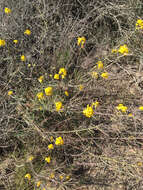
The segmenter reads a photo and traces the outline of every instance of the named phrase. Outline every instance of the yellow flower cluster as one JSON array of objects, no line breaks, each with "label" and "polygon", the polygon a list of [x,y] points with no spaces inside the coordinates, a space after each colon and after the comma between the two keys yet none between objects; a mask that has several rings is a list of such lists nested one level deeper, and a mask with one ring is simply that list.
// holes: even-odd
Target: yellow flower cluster
[{"label": "yellow flower cluster", "polygon": [[92,106],[87,105],[87,107],[83,110],[83,114],[87,117],[89,118],[93,116],[94,112]]},{"label": "yellow flower cluster", "polygon": [[119,104],[116,108],[119,110],[123,111],[121,112],[126,112],[127,111],[127,107],[122,104]]},{"label": "yellow flower cluster", "polygon": [[30,181],[31,180],[31,176],[28,172],[25,176],[25,178],[29,180]]},{"label": "yellow flower cluster", "polygon": [[18,43],[18,40],[17,41],[16,39],[12,41],[16,44]]},{"label": "yellow flower cluster", "polygon": [[45,88],[45,93],[47,96],[51,96],[53,93],[53,88],[52,87],[49,87]]},{"label": "yellow flower cluster", "polygon": [[59,74],[55,74],[54,77],[54,79],[59,80],[60,76]]},{"label": "yellow flower cluster", "polygon": [[26,61],[26,57],[23,55],[21,55],[21,61],[24,61],[22,62]]},{"label": "yellow flower cluster", "polygon": [[28,158],[28,161],[32,161],[34,158],[35,157],[31,156]]},{"label": "yellow flower cluster", "polygon": [[129,52],[129,50],[126,44],[123,45],[118,48],[120,49],[112,49],[112,53],[120,53],[124,55],[127,55]]},{"label": "yellow flower cluster", "polygon": [[36,185],[38,187],[40,187],[41,183],[41,181],[38,181]]},{"label": "yellow flower cluster", "polygon": [[11,9],[6,7],[5,6],[4,12],[7,14],[11,13]]},{"label": "yellow flower cluster", "polygon": [[38,79],[39,82],[42,83],[44,79],[44,76],[40,76]]},{"label": "yellow flower cluster", "polygon": [[68,91],[65,91],[65,95],[68,96],[69,96],[69,95]]},{"label": "yellow flower cluster", "polygon": [[11,96],[13,93],[14,92],[10,90],[9,92],[8,90],[8,96]]},{"label": "yellow flower cluster", "polygon": [[60,68],[59,71],[59,76],[60,74],[63,80],[67,74],[67,72],[65,68]]},{"label": "yellow flower cluster", "polygon": [[62,102],[58,101],[59,102],[55,102],[56,111],[60,111],[63,107]]},{"label": "yellow flower cluster", "polygon": [[40,93],[36,93],[38,94],[36,95],[39,100],[40,100],[44,99],[44,95],[43,92],[38,92]]},{"label": "yellow flower cluster", "polygon": [[143,106],[140,106],[139,109],[141,111],[143,111]]},{"label": "yellow flower cluster", "polygon": [[64,143],[64,142],[61,136],[59,137],[57,137],[55,143],[57,146],[65,144]]},{"label": "yellow flower cluster", "polygon": [[138,30],[143,29],[143,20],[142,19],[138,19],[136,23],[136,30]]},{"label": "yellow flower cluster", "polygon": [[55,149],[54,148],[53,144],[49,144],[48,147],[49,150]]},{"label": "yellow flower cluster", "polygon": [[98,69],[102,69],[103,67],[103,62],[101,61],[99,61],[96,63],[98,67]]},{"label": "yellow flower cluster", "polygon": [[26,29],[24,33],[26,35],[31,35],[31,31],[28,29]]},{"label": "yellow flower cluster", "polygon": [[109,75],[109,73],[105,72],[101,74],[101,77],[105,79],[108,79]]},{"label": "yellow flower cluster", "polygon": [[99,105],[99,102],[97,100],[95,103],[94,101],[91,105],[92,109],[94,106],[95,110]]},{"label": "yellow flower cluster", "polygon": [[120,47],[118,51],[118,52],[122,54],[127,55],[129,51],[127,45],[126,44],[121,46]]},{"label": "yellow flower cluster", "polygon": [[51,157],[49,156],[45,158],[45,161],[48,163],[52,162],[51,161]]},{"label": "yellow flower cluster", "polygon": [[5,40],[0,39],[0,47],[3,46],[5,46],[6,43]]},{"label": "yellow flower cluster", "polygon": [[80,45],[82,49],[83,48],[86,40],[85,37],[78,37],[77,44],[79,47]]}]

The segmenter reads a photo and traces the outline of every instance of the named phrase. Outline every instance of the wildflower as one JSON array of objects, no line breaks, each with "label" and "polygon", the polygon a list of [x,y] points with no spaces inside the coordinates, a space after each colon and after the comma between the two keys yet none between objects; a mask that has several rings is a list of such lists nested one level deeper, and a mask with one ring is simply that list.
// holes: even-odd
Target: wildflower
[{"label": "wildflower", "polygon": [[44,78],[44,76],[40,76],[38,79],[39,82],[42,83]]},{"label": "wildflower", "polygon": [[102,78],[107,79],[108,79],[109,75],[106,71],[105,73],[102,73],[101,76]]},{"label": "wildflower", "polygon": [[138,19],[136,23],[136,30],[143,29],[143,20],[142,19]]},{"label": "wildflower", "polygon": [[69,180],[70,178],[69,174],[67,177],[66,175],[66,179]]},{"label": "wildflower", "polygon": [[84,87],[83,85],[79,85],[79,90],[82,91]]},{"label": "wildflower", "polygon": [[96,78],[97,80],[98,76],[98,73],[94,71],[91,73],[92,78]]},{"label": "wildflower", "polygon": [[112,49],[112,53],[117,53],[119,51],[116,49]]},{"label": "wildflower", "polygon": [[139,109],[141,111],[143,111],[143,106],[140,106]]},{"label": "wildflower", "polygon": [[38,187],[40,187],[41,183],[41,181],[38,181],[36,185]]},{"label": "wildflower", "polygon": [[8,94],[10,97],[13,93],[14,92],[10,90],[9,92],[8,90]]},{"label": "wildflower", "polygon": [[60,102],[55,102],[56,110],[56,111],[60,111],[63,107],[62,102],[58,101]]},{"label": "wildflower", "polygon": [[60,180],[63,180],[64,177],[61,175],[59,176]]},{"label": "wildflower", "polygon": [[52,78],[52,74],[50,74],[49,77]]},{"label": "wildflower", "polygon": [[121,112],[126,112],[127,111],[127,107],[122,104],[119,104],[116,108],[119,110],[123,111]]},{"label": "wildflower", "polygon": [[16,45],[18,42],[18,40],[13,40],[13,41]]},{"label": "wildflower", "polygon": [[59,80],[59,74],[55,74],[54,77],[54,79]]},{"label": "wildflower", "polygon": [[78,37],[77,45],[80,46],[80,44],[82,49],[86,40],[85,37]]},{"label": "wildflower", "polygon": [[54,148],[53,144],[49,144],[48,147],[49,150],[55,149]]},{"label": "wildflower", "polygon": [[126,44],[122,46],[121,45],[118,51],[120,53],[125,55],[128,54],[129,51],[127,45]]},{"label": "wildflower", "polygon": [[65,95],[68,96],[69,96],[69,95],[68,91],[65,91]]},{"label": "wildflower", "polygon": [[95,102],[93,102],[91,106],[93,109],[93,105],[96,109],[98,105],[99,107],[99,102],[97,101]]},{"label": "wildflower", "polygon": [[36,93],[38,94],[36,95],[39,100],[40,100],[44,98],[44,96],[43,92],[38,92],[40,93]]},{"label": "wildflower", "polygon": [[143,163],[141,162],[137,162],[137,164],[139,167],[143,166]]},{"label": "wildflower", "polygon": [[32,32],[28,29],[26,29],[24,33],[26,35],[30,35],[31,33]]},{"label": "wildflower", "polygon": [[67,72],[65,68],[60,68],[59,73],[61,76],[63,80],[67,74]]},{"label": "wildflower", "polygon": [[11,13],[11,9],[6,7],[5,6],[4,12],[7,14]]},{"label": "wildflower", "polygon": [[51,161],[51,157],[49,156],[45,158],[45,161],[48,163],[52,162]]},{"label": "wildflower", "polygon": [[26,179],[31,180],[31,176],[28,172],[25,176],[25,178],[28,178]]},{"label": "wildflower", "polygon": [[103,68],[103,64],[102,61],[98,61],[96,64],[98,65],[98,69],[102,69]]},{"label": "wildflower", "polygon": [[57,145],[63,145],[64,143],[64,142],[61,136],[59,137],[57,137],[55,143]]},{"label": "wildflower", "polygon": [[31,156],[28,158],[28,161],[32,161],[34,158],[35,157]]},{"label": "wildflower", "polygon": [[3,46],[5,46],[6,43],[5,40],[0,39],[0,47]]},{"label": "wildflower", "polygon": [[51,142],[55,141],[54,140],[53,136],[51,136],[50,139]]},{"label": "wildflower", "polygon": [[26,61],[26,57],[23,55],[21,55],[21,61],[24,61],[22,62]]},{"label": "wildflower", "polygon": [[49,87],[45,88],[45,93],[47,96],[51,96],[53,93],[53,88],[52,87]]},{"label": "wildflower", "polygon": [[132,118],[130,117],[133,117],[133,115],[134,114],[130,113],[129,112],[128,117]]},{"label": "wildflower", "polygon": [[92,107],[88,105],[87,106],[83,111],[83,113],[86,117],[90,117],[89,118],[93,116],[94,112]]},{"label": "wildflower", "polygon": [[52,179],[56,176],[55,175],[54,173],[51,173],[49,177]]}]

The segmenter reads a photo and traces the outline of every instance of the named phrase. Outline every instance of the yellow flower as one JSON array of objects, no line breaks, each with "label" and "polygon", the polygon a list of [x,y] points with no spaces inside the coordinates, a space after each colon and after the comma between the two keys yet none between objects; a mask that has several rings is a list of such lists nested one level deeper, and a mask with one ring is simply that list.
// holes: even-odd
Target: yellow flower
[{"label": "yellow flower", "polygon": [[54,77],[54,79],[59,80],[59,74],[55,74]]},{"label": "yellow flower", "polygon": [[44,96],[43,92],[38,92],[40,93],[36,93],[38,94],[36,95],[39,100],[40,100],[44,98]]},{"label": "yellow flower", "polygon": [[13,41],[16,45],[18,42],[18,40],[13,40]]},{"label": "yellow flower", "polygon": [[55,174],[53,173],[52,174],[51,172],[50,177],[52,180],[55,176]]},{"label": "yellow flower", "polygon": [[60,111],[63,107],[62,102],[58,101],[60,102],[55,102],[56,110],[56,111]]},{"label": "yellow flower", "polygon": [[51,96],[53,93],[53,88],[52,87],[49,87],[45,88],[45,93],[47,96]]},{"label": "yellow flower", "polygon": [[102,61],[98,61],[96,64],[98,65],[98,69],[102,69],[103,68],[103,64]]},{"label": "yellow flower", "polygon": [[129,112],[128,117],[133,117],[133,115],[134,114],[130,113]]},{"label": "yellow flower", "polygon": [[82,49],[86,40],[85,37],[78,37],[77,44],[78,46],[82,45],[81,46]]},{"label": "yellow flower", "polygon": [[89,118],[93,116],[94,113],[93,108],[88,105],[87,106],[83,111],[83,113],[86,117],[90,117]]},{"label": "yellow flower", "polygon": [[59,176],[60,180],[63,180],[64,177],[61,175]]},{"label": "yellow flower", "polygon": [[143,29],[143,20],[142,19],[138,19],[136,23],[136,28],[137,30],[142,29]]},{"label": "yellow flower", "polygon": [[38,181],[36,185],[38,187],[40,187],[41,183],[41,181]]},{"label": "yellow flower", "polygon": [[3,46],[5,46],[6,43],[5,40],[0,39],[0,47]]},{"label": "yellow flower", "polygon": [[50,139],[51,142],[55,141],[54,140],[53,136],[51,136]]},{"label": "yellow flower", "polygon": [[28,172],[25,176],[25,178],[28,178],[26,179],[31,180],[31,176]]},{"label": "yellow flower", "polygon": [[97,80],[98,76],[98,73],[94,71],[91,73],[92,78],[96,78]]},{"label": "yellow flower", "polygon": [[83,85],[79,85],[79,90],[82,91],[84,87]]},{"label": "yellow flower", "polygon": [[65,95],[68,96],[69,96],[69,95],[68,91],[65,91]]},{"label": "yellow flower", "polygon": [[123,111],[121,112],[126,112],[127,111],[127,107],[122,104],[119,104],[116,108],[119,110]]},{"label": "yellow flower", "polygon": [[143,163],[141,162],[137,162],[137,164],[139,167],[143,166]]},{"label": "yellow flower", "polygon": [[93,109],[93,105],[96,109],[98,105],[99,107],[99,102],[97,101],[95,102],[93,102],[91,106]]},{"label": "yellow flower", "polygon": [[55,143],[57,145],[63,145],[64,143],[64,142],[61,136],[59,137],[57,137]]},{"label": "yellow flower", "polygon": [[112,53],[117,53],[119,51],[116,49],[112,49]]},{"label": "yellow flower", "polygon": [[44,76],[40,76],[38,79],[39,82],[42,83],[44,78]]},{"label": "yellow flower", "polygon": [[120,46],[120,47],[118,51],[118,52],[122,54],[127,55],[129,51],[127,45],[126,44],[122,46]]},{"label": "yellow flower", "polygon": [[26,61],[26,57],[23,55],[21,55],[21,61],[24,61],[22,62]]},{"label": "yellow flower", "polygon": [[28,161],[32,161],[34,158],[35,157],[31,156],[28,158]]},{"label": "yellow flower", "polygon": [[143,106],[141,106],[140,105],[139,110],[143,111]]},{"label": "yellow flower", "polygon": [[7,14],[11,13],[11,9],[6,7],[4,10],[6,14]]},{"label": "yellow flower", "polygon": [[9,92],[8,90],[8,94],[10,97],[13,93],[14,92],[10,90]]},{"label": "yellow flower", "polygon": [[49,77],[52,78],[52,74],[50,74]]},{"label": "yellow flower", "polygon": [[54,148],[53,144],[49,144],[48,147],[49,150],[55,149]]},{"label": "yellow flower", "polygon": [[28,64],[28,67],[31,67],[31,64]]},{"label": "yellow flower", "polygon": [[106,71],[105,73],[102,73],[101,76],[102,78],[107,79],[108,79],[109,75]]},{"label": "yellow flower", "polygon": [[67,74],[67,72],[65,68],[60,68],[59,71],[60,76],[61,74],[62,79],[64,79]]},{"label": "yellow flower", "polygon": [[48,163],[52,162],[51,161],[51,157],[49,156],[45,158],[45,161]]},{"label": "yellow flower", "polygon": [[26,29],[24,33],[24,34],[29,35],[31,34],[31,31],[28,29]]},{"label": "yellow flower", "polygon": [[70,176],[66,176],[66,179],[69,180],[70,178]]}]

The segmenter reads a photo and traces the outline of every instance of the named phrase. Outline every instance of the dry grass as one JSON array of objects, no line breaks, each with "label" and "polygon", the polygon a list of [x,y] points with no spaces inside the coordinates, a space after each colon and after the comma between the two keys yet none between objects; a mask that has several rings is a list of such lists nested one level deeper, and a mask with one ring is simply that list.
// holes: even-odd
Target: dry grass
[{"label": "dry grass", "polygon": [[[143,112],[139,110],[139,106],[143,106],[143,37],[143,30],[135,30],[136,21],[143,18],[143,4],[141,0],[102,0],[98,1],[92,0],[32,0],[5,0],[1,0],[0,5],[0,15],[1,23],[0,39],[6,40],[6,45],[0,48],[0,140],[0,189],[15,190],[56,190],[72,189],[77,190],[139,190],[143,189],[143,164],[142,160],[143,154]],[[89,104],[96,101],[100,102],[92,118],[87,118],[83,113],[83,109]],[[39,101],[35,94],[44,90],[48,86],[53,86],[53,95]],[[117,53],[113,54],[112,49],[118,48],[125,44],[128,46],[129,51],[128,55]],[[65,68],[68,72],[64,79],[56,80],[52,77],[58,72],[60,68]],[[83,48],[77,45],[77,38],[82,36],[86,37],[86,41]],[[54,103],[57,101],[61,101],[64,107],[62,112],[57,112]],[[60,136],[64,139],[64,145],[56,146],[54,143],[55,139]],[[116,107],[121,103],[128,107],[127,112],[118,111]],[[101,60],[104,64],[103,69],[99,70],[96,63]],[[108,79],[101,78],[101,75],[104,71],[109,73]],[[4,14],[4,7],[11,8],[11,14]],[[93,71],[98,73],[98,79],[92,78],[91,74]],[[27,29],[31,29],[31,35],[27,36],[23,33]],[[47,156],[51,156],[51,161],[48,165],[45,160]],[[25,55],[27,61],[23,62],[20,59],[21,55]],[[28,172],[31,176],[31,181],[24,178]],[[42,84],[38,80],[39,76],[45,76]],[[50,143],[54,144],[53,150],[47,149]],[[32,155],[34,158],[31,162],[27,159]],[[37,181],[41,181],[40,187],[36,187]],[[12,95],[8,96],[9,89],[13,91]],[[65,96],[64,91],[68,91],[70,96]],[[14,38],[18,40],[18,44],[13,43]],[[79,85],[83,85],[83,90],[79,90]],[[53,179],[50,174],[54,174]],[[129,117],[130,112],[133,116]],[[51,135],[54,139],[52,142]],[[66,176],[70,176],[69,180]]]}]

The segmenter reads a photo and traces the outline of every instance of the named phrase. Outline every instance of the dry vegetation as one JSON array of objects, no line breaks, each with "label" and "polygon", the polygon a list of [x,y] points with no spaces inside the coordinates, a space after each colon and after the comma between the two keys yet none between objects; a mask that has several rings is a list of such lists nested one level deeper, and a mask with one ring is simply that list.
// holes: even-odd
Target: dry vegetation
[{"label": "dry vegetation", "polygon": [[[143,72],[143,20],[143,4],[142,0],[0,0],[0,7],[0,92],[0,190],[91,190],[143,190],[143,185]],[[136,22],[141,22],[138,27]],[[96,106],[91,106],[93,102]]]}]

